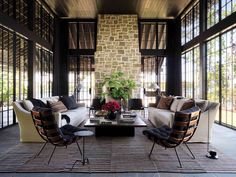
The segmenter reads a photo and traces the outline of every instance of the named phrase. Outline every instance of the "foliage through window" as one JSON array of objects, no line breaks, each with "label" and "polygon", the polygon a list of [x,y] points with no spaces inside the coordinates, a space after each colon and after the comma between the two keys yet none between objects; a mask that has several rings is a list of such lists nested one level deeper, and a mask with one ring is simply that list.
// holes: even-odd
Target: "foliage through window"
[{"label": "foliage through window", "polygon": [[207,0],[207,28],[209,28],[213,26],[214,25],[219,22],[220,17],[219,16],[219,0]]},{"label": "foliage through window", "polygon": [[34,81],[35,87],[35,95],[33,95],[37,98],[48,97],[52,96],[52,92],[53,74],[53,53],[44,48],[39,45],[37,45],[36,48],[36,57],[34,65],[35,65],[34,75],[35,83]]},{"label": "foliage through window", "polygon": [[222,46],[221,49],[221,67],[220,65],[221,71],[221,118],[221,122],[228,125],[236,128],[236,41],[236,29],[232,30],[229,30],[231,31],[224,33],[221,37]]},{"label": "foliage through window", "polygon": [[28,74],[27,70],[28,66],[28,43],[26,39],[7,28],[0,26],[0,128],[8,126],[16,122],[15,121],[13,115],[13,110],[12,103],[13,101],[27,98],[28,94]]},{"label": "foliage through window", "polygon": [[222,0],[221,3],[221,19],[223,19],[228,16],[232,14],[232,13],[236,11],[236,0]]}]

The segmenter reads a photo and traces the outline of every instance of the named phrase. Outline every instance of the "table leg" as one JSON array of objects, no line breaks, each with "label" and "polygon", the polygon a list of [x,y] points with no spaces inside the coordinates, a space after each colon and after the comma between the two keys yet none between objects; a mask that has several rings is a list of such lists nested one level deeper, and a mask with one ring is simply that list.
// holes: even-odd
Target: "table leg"
[{"label": "table leg", "polygon": [[89,164],[89,161],[87,157],[85,157],[85,139],[83,136],[83,148],[82,152],[83,150],[82,157],[82,164],[85,165],[86,163]]}]

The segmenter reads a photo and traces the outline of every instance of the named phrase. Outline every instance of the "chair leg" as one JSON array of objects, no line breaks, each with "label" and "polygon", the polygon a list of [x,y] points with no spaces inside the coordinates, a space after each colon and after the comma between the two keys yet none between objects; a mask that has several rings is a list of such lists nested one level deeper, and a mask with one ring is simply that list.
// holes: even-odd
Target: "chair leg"
[{"label": "chair leg", "polygon": [[195,159],[195,157],[191,150],[187,144],[188,143],[184,143],[187,148],[191,154],[193,159]]},{"label": "chair leg", "polygon": [[182,165],[177,151],[176,148],[174,148],[176,155],[180,165],[180,168],[182,168]]},{"label": "chair leg", "polygon": [[82,152],[80,147],[77,141],[76,142],[77,146],[79,150],[81,156],[82,156]]},{"label": "chair leg", "polygon": [[56,148],[56,146],[54,146],[54,148],[52,152],[48,161],[48,165],[49,164],[53,155]]},{"label": "chair leg", "polygon": [[150,158],[155,145],[155,141],[153,141],[153,144],[151,150],[149,154],[149,158]]},{"label": "chair leg", "polygon": [[45,142],[38,153],[36,154],[34,158],[38,157],[41,153],[42,151],[45,147],[47,143],[48,142]]}]

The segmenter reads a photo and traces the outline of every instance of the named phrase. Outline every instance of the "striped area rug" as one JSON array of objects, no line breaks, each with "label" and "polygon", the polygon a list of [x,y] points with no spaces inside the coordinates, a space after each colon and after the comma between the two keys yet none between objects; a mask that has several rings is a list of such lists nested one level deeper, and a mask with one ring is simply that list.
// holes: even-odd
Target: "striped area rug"
[{"label": "striped area rug", "polygon": [[[48,159],[53,149],[52,145],[48,144],[39,157],[34,159],[33,157],[39,150],[42,145],[41,143],[20,143],[11,149],[5,154],[0,156],[0,172],[81,172],[196,172],[236,172],[236,161],[228,157],[221,153],[219,153],[220,160],[213,160],[205,158],[206,150],[206,144],[195,143],[189,145],[196,157],[195,160],[191,158],[185,146],[181,146],[177,148],[180,157],[183,164],[183,168],[179,168],[179,164],[177,158],[173,149],[165,149],[157,145],[154,150],[151,158],[147,157],[153,143],[145,137],[142,133],[143,128],[136,128],[136,133],[135,137],[92,137],[86,138],[85,144],[86,156],[89,158],[90,164],[84,166],[77,162],[72,170],[71,168],[77,159],[81,158],[78,151],[76,144],[71,145],[67,149],[63,148],[57,148],[50,164],[48,166],[47,163]],[[82,148],[82,140],[79,141]]]}]

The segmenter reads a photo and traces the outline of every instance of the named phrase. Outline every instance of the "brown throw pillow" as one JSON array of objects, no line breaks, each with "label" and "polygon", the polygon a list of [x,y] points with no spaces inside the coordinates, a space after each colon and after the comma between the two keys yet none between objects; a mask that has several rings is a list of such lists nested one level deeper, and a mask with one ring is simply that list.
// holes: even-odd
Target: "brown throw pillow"
[{"label": "brown throw pillow", "polygon": [[166,110],[170,109],[171,104],[173,100],[173,97],[161,97],[161,98],[158,105],[157,106],[158,109],[168,109]]},{"label": "brown throw pillow", "polygon": [[59,113],[66,112],[68,110],[64,104],[63,105],[62,101],[55,102],[47,101],[47,103],[54,113],[55,112],[61,112]]},{"label": "brown throw pillow", "polygon": [[180,110],[180,111],[189,109],[195,106],[195,101],[192,99],[188,100],[183,104],[183,105]]}]

